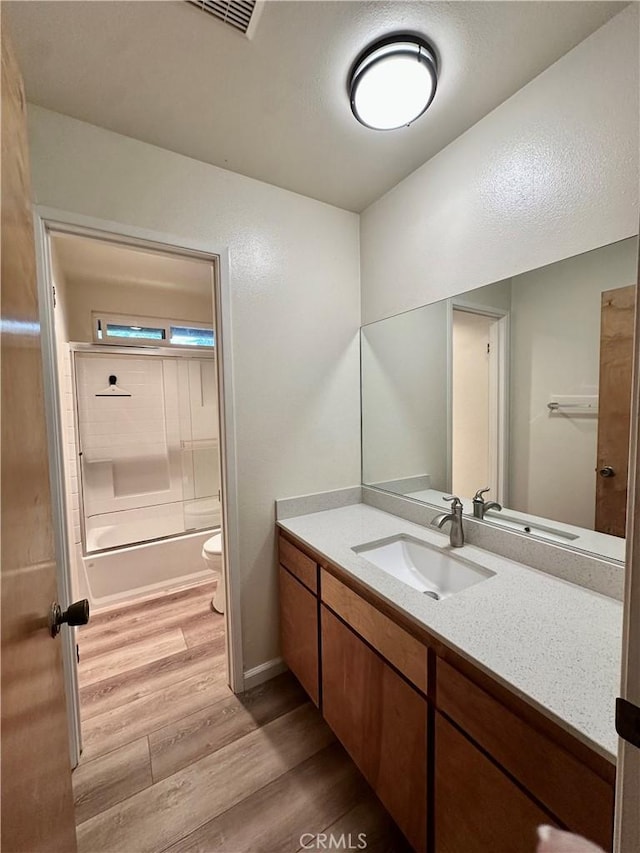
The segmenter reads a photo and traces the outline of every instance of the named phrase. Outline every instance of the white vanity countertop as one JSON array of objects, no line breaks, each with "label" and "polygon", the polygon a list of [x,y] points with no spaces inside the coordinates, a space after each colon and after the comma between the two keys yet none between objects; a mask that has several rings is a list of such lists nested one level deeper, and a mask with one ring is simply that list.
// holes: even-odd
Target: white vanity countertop
[{"label": "white vanity countertop", "polygon": [[448,536],[363,504],[359,504],[278,521],[279,526],[349,573],[395,607],[406,612],[442,641],[612,762],[616,762],[615,700],[619,692],[621,664],[622,603],[468,544],[456,552],[493,571],[496,575],[441,601],[435,601],[389,575],[352,551],[352,547],[402,533],[449,549]]}]

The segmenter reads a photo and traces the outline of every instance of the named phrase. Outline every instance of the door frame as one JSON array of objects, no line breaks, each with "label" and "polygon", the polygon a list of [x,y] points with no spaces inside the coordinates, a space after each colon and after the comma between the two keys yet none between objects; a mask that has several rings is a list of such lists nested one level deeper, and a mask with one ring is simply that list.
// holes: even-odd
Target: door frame
[{"label": "door frame", "polygon": [[[43,371],[51,473],[52,502],[58,559],[57,566],[60,603],[63,609],[71,602],[71,582],[67,506],[63,462],[64,447],[62,434],[53,304],[52,271],[49,236],[50,232],[73,234],[156,251],[210,260],[214,271],[212,287],[215,310],[218,352],[217,365],[219,389],[220,455],[222,493],[223,565],[226,581],[225,621],[227,681],[234,694],[244,690],[244,662],[241,617],[241,576],[239,556],[238,496],[237,477],[237,449],[234,398],[234,386],[229,248],[183,237],[43,206],[33,207],[41,327],[43,342]],[[64,646],[65,674],[72,767],[76,766],[80,757],[81,739],[75,640],[70,630]]]},{"label": "door frame", "polygon": [[[628,476],[626,535],[625,582],[623,601],[622,661],[621,666],[620,696],[640,708],[640,297],[640,260],[639,262],[635,309],[630,441]],[[614,840],[613,853],[621,853],[636,848],[640,837],[640,815],[636,806],[640,798],[640,749],[619,737],[618,742],[615,805]]]},{"label": "door frame", "polygon": [[[491,395],[495,400],[495,406],[497,417],[490,426],[490,439],[495,447],[495,461],[493,466],[496,472],[496,483],[494,487],[494,499],[503,505],[508,505],[509,433],[510,336],[510,311],[468,302],[461,298],[451,297],[447,303],[447,489],[451,494],[452,486],[453,456],[452,436],[453,420],[453,326],[454,310],[488,317],[496,320],[495,329],[496,340],[495,367],[494,374],[490,377]],[[477,488],[482,488],[484,484],[479,484]]]},{"label": "door frame", "polygon": [[[596,401],[597,426],[595,471],[611,465],[615,468],[616,477],[612,480],[595,476],[594,514],[594,530],[612,535],[627,536],[626,524],[629,511],[629,490],[632,479],[630,456],[630,439],[633,423],[633,376],[636,339],[635,335],[637,286],[633,283],[605,290],[601,292],[600,309],[598,382]],[[628,413],[627,454],[619,445],[625,434],[611,436],[612,422],[618,425],[621,419],[620,398],[612,402],[612,384],[623,391],[626,385],[628,392]],[[621,377],[618,368],[614,372],[616,382],[612,383],[608,367],[612,363],[617,364],[621,357],[629,361],[629,373]],[[631,311],[630,324],[633,336],[627,349],[627,325],[620,317],[629,307]],[[628,293],[633,293],[633,305],[625,306]],[[620,347],[611,361],[611,349],[616,347]],[[626,494],[620,495],[619,490],[623,486]],[[622,468],[625,474],[624,478],[619,477]]]},{"label": "door frame", "polygon": [[[64,441],[60,400],[59,377],[57,367],[57,352],[53,319],[54,304],[53,289],[49,285],[50,275],[41,264],[44,258],[40,251],[40,238],[34,215],[34,236],[35,240],[38,301],[43,367],[43,382],[49,463],[49,473],[56,558],[56,572],[58,601],[64,611],[73,601],[70,565],[70,538],[68,528],[68,510],[64,464]],[[64,683],[68,723],[70,760],[72,769],[79,763],[81,749],[79,687],[76,657],[76,644],[75,629],[70,627],[60,633],[64,673]]]}]

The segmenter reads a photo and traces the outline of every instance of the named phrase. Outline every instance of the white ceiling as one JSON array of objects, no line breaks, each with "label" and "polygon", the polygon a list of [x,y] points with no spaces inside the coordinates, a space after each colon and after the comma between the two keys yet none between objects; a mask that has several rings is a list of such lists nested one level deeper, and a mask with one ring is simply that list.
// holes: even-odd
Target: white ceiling
[{"label": "white ceiling", "polygon": [[[623,2],[411,2],[332,2],[271,0],[265,4],[251,40],[186,2],[101,2],[3,2],[24,75],[29,101],[129,136],[358,212],[419,166],[626,6]],[[439,53],[441,69],[438,91],[429,111],[411,127],[385,133],[365,129],[352,118],[345,83],[353,59],[373,39],[400,30],[419,31],[431,40]]]},{"label": "white ceiling", "polygon": [[53,233],[51,238],[52,248],[59,270],[70,285],[81,286],[91,284],[145,287],[190,293],[212,298],[212,265],[208,261],[180,257],[158,252],[151,252],[106,241],[73,235]]}]

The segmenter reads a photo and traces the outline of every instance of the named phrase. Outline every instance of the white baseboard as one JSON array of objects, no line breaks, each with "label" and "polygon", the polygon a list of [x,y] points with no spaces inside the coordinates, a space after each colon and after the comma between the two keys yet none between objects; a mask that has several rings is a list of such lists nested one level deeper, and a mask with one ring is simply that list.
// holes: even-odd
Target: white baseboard
[{"label": "white baseboard", "polygon": [[244,691],[259,685],[275,677],[285,671],[287,667],[282,658],[274,658],[244,672]]}]

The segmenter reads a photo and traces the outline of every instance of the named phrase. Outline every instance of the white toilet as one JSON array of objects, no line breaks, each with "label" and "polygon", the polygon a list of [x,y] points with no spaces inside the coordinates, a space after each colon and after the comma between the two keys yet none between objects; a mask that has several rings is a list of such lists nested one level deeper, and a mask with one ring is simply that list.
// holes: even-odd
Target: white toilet
[{"label": "white toilet", "polygon": [[225,589],[224,574],[222,570],[222,533],[217,533],[205,541],[202,551],[202,556],[208,568],[212,570],[218,582],[217,588],[211,603],[212,608],[217,612],[223,614],[225,610]]},{"label": "white toilet", "polygon": [[194,500],[184,503],[183,509],[185,525],[185,530],[204,530],[207,528],[214,528],[220,525],[221,518],[220,501],[215,497]]}]

